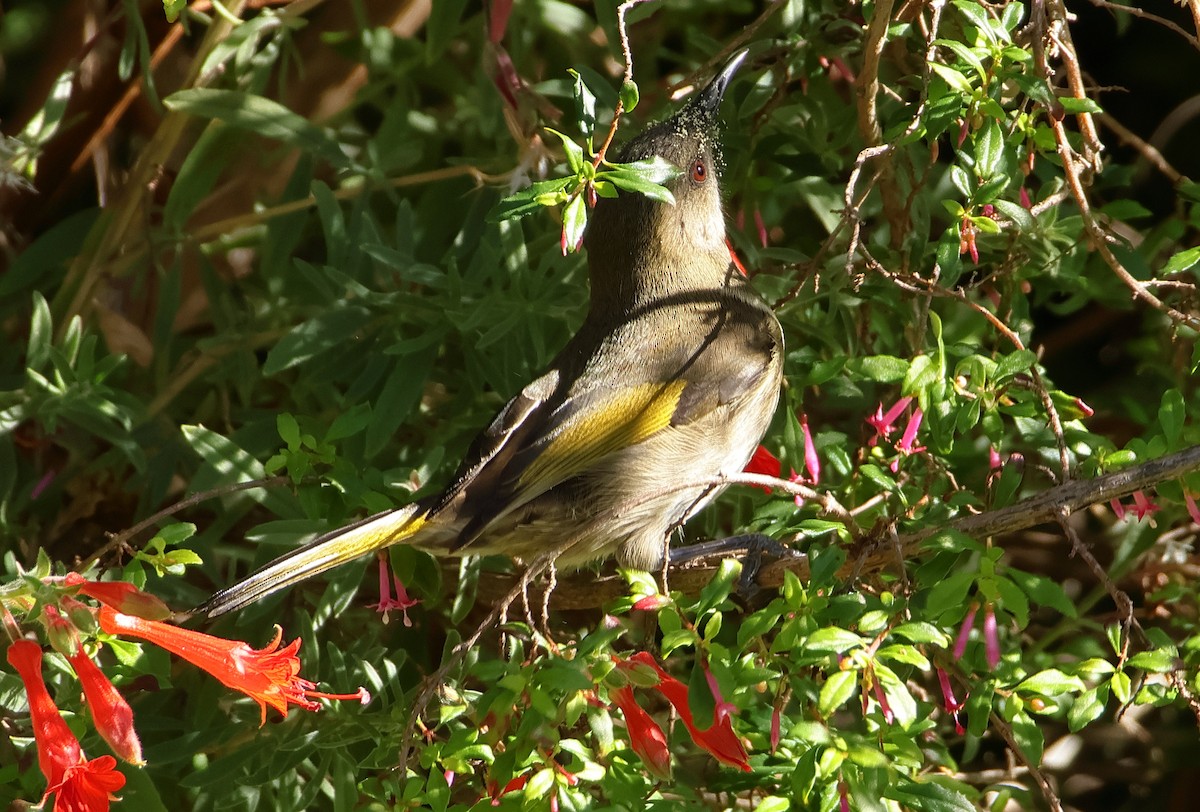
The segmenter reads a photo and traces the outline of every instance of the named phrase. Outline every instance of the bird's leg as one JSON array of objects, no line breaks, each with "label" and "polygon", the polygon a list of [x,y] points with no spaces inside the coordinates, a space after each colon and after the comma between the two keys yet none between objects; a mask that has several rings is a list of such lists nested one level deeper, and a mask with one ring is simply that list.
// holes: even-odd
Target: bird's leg
[{"label": "bird's leg", "polygon": [[802,557],[803,554],[764,534],[750,533],[705,541],[681,547],[670,548],[669,557],[670,566],[685,565],[703,559],[716,556],[737,558],[743,565],[738,587],[739,593],[748,598],[758,590],[756,577],[765,556],[778,559]]}]

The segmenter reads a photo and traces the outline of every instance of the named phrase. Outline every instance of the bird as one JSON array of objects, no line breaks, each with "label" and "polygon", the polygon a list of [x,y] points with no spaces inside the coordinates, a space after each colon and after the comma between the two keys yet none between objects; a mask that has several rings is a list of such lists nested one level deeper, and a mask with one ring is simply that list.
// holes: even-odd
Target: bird
[{"label": "bird", "polygon": [[240,608],[285,587],[392,544],[405,543],[439,556],[506,555],[523,562],[550,552],[558,569],[573,569],[610,556],[627,568],[653,571],[688,553],[689,547],[669,547],[670,535],[722,491],[722,478],[742,471],[768,428],[776,409],[782,380],[783,331],[771,308],[752,290],[733,255],[727,237],[720,182],[719,107],[729,83],[748,53],[743,49],[674,113],[629,140],[614,158],[620,164],[659,157],[679,170],[666,184],[674,204],[631,193],[596,200],[584,237],[589,269],[590,306],[581,327],[540,375],[518,392],[474,440],[448,486],[426,499],[385,511],[327,533],[269,563],[240,582],[216,593],[196,611],[212,617]]}]

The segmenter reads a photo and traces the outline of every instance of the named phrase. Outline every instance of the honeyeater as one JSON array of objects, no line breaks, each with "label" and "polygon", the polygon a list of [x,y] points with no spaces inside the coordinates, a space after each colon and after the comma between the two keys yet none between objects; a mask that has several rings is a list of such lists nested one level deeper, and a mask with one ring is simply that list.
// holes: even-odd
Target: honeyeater
[{"label": "honeyeater", "polygon": [[718,494],[720,477],[742,471],[772,419],[780,390],[783,343],[781,328],[772,311],[749,286],[732,257],[727,240],[719,181],[718,108],[729,81],[746,55],[743,50],[676,113],[627,142],[615,160],[623,163],[660,156],[681,171],[668,185],[674,205],[629,192],[597,201],[585,234],[590,280],[590,308],[582,326],[541,375],[515,395],[475,440],[448,487],[428,499],[375,515],[329,533],[263,567],[241,582],[215,594],[200,610],[211,616],[239,608],[270,593],[362,555],[399,542],[439,555],[503,554],[527,560],[553,550],[559,569],[614,555],[621,565],[651,571],[663,565],[671,532]]}]

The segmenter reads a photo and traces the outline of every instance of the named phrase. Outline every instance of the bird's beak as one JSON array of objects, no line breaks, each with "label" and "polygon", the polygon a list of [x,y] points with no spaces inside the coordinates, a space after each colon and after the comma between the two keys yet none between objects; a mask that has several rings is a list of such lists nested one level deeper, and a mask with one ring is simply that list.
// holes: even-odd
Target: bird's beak
[{"label": "bird's beak", "polygon": [[688,106],[693,108],[709,125],[716,124],[720,105],[726,90],[734,75],[748,55],[748,49],[743,49],[734,55],[716,75],[711,79],[709,83],[693,100]]}]

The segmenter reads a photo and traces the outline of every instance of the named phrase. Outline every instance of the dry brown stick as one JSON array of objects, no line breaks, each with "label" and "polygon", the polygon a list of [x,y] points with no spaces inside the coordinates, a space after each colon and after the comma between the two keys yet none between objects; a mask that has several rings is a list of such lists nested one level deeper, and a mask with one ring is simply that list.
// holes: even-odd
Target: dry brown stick
[{"label": "dry brown stick", "polygon": [[990,714],[991,720],[991,729],[995,730],[1005,741],[1010,751],[1029,772],[1036,782],[1052,812],[1063,812],[1062,804],[1045,774],[1040,769],[1038,765],[1027,756],[1017,741],[1011,725],[998,714],[994,712]]},{"label": "dry brown stick", "polygon": [[1174,185],[1179,183],[1186,178],[1168,162],[1157,148],[1127,128],[1113,116],[1107,113],[1102,113],[1098,116],[1100,123],[1113,132],[1121,142],[1134,148],[1142,158],[1170,180]]},{"label": "dry brown stick", "polygon": [[277,476],[236,483],[196,493],[175,502],[125,530],[115,534],[109,534],[109,541],[89,557],[79,568],[79,572],[84,572],[109,552],[121,547],[140,532],[162,520],[186,508],[208,500],[247,490],[271,487],[287,482],[288,478],[284,476]]},{"label": "dry brown stick", "polygon": [[[864,54],[863,65],[855,81],[855,92],[858,98],[857,115],[859,132],[868,148],[880,146],[882,139],[882,129],[878,119],[877,98],[880,91],[879,72],[880,59],[892,16],[894,0],[880,0],[873,9],[863,50]],[[886,218],[891,228],[892,247],[899,247],[908,229],[909,221],[902,197],[895,181],[895,168],[885,159],[881,166],[879,184]]]},{"label": "dry brown stick", "polygon": [[[1109,237],[1092,212],[1076,162],[1075,153],[1069,142],[1062,118],[1051,115],[1049,119],[1054,133],[1058,153],[1062,162],[1064,177],[1079,210],[1087,233],[1094,248],[1108,266],[1130,290],[1132,295],[1163,313],[1177,323],[1200,331],[1200,319],[1177,310],[1155,296],[1129,272],[1113,253],[1108,243]],[[1035,3],[1033,22],[1035,26],[1035,56],[1039,70],[1048,81],[1053,74],[1044,46],[1044,39],[1049,36],[1045,15],[1040,3]],[[1065,46],[1059,51],[1066,52]]]}]

